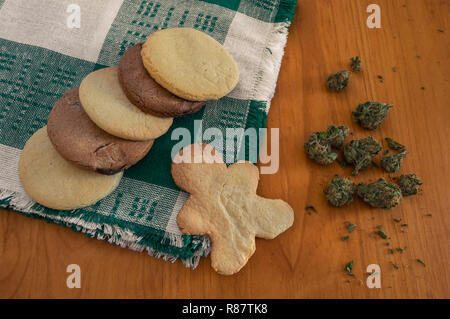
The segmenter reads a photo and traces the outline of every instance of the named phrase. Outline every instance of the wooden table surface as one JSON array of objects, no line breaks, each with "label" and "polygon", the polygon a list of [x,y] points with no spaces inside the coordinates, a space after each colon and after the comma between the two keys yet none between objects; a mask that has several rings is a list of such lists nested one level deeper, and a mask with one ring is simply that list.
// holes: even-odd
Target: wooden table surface
[{"label": "wooden table surface", "polygon": [[[268,241],[258,239],[256,253],[238,274],[228,277],[216,274],[211,268],[209,259],[203,259],[196,270],[186,269],[180,261],[173,264],[87,237],[59,226],[32,219],[7,211],[0,212],[0,297],[15,298],[283,298],[450,298],[449,256],[450,173],[448,157],[450,153],[449,33],[450,0],[301,0],[290,33],[275,95],[268,120],[268,126],[280,128],[280,169],[276,175],[262,175],[258,191],[260,195],[271,198],[282,198],[294,206],[295,220],[293,227],[276,239]],[[346,207],[338,209],[328,206],[321,191],[335,173],[350,175],[351,168],[343,169],[336,163],[326,167],[320,167],[305,157],[303,143],[311,132],[324,129],[331,123],[349,125],[356,138],[372,135],[379,140],[390,136],[406,145],[409,152],[400,173],[415,173],[424,181],[423,190],[418,196],[403,199],[399,207],[388,211],[370,208],[359,200]],[[352,122],[350,114],[357,104],[369,100],[377,100],[396,104],[379,130],[372,133],[362,129]],[[350,84],[341,94],[328,93],[323,82],[328,74],[348,67],[350,56],[362,57],[363,71],[352,76]],[[374,1],[381,6],[381,29],[368,29],[366,7]],[[66,266],[77,263],[81,268],[81,289],[66,288]],[[378,264],[381,268],[381,289],[366,287],[366,269],[369,264]],[[361,173],[354,181],[366,181],[386,176],[381,169],[371,168]],[[387,242],[375,234],[377,224],[382,226],[390,238],[391,248],[404,247],[404,253],[390,254]],[[358,225],[346,242],[340,239],[347,234],[346,225],[348,221]],[[343,265],[354,259],[354,278],[345,274]],[[303,210],[306,204],[314,205],[319,213],[309,215]],[[406,227],[394,222],[392,218],[401,218]],[[426,267],[417,262],[418,257],[426,263]],[[376,76],[383,75],[383,84]],[[390,262],[399,266],[397,271]]]}]

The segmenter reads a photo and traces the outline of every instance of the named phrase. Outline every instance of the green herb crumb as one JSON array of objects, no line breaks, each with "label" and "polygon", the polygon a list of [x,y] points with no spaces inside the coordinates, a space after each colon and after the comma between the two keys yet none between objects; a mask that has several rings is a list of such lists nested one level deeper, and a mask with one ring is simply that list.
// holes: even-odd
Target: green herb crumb
[{"label": "green herb crumb", "polygon": [[426,265],[424,261],[420,259],[417,259],[417,262],[421,263],[425,268],[426,266]]},{"label": "green herb crumb", "polygon": [[353,276],[355,275],[352,272],[352,270],[354,262],[353,260],[351,261],[350,262],[346,264],[344,269],[347,273],[348,275]]},{"label": "green herb crumb", "polygon": [[404,151],[406,150],[406,147],[398,142],[394,140],[391,138],[387,137],[385,139],[388,144],[389,148],[393,150]]},{"label": "green herb crumb", "polygon": [[350,223],[348,223],[347,228],[348,232],[351,233],[353,229],[357,227],[357,225]]},{"label": "green herb crumb", "polygon": [[318,213],[314,206],[313,205],[309,205],[309,204],[305,206],[305,210],[310,213],[309,209],[310,210],[311,210],[315,212],[316,213]]},{"label": "green herb crumb", "polygon": [[380,231],[377,231],[377,234],[384,239],[387,239],[388,237],[386,233],[382,230],[378,230]]},{"label": "green herb crumb", "polygon": [[350,60],[351,64],[351,68],[353,72],[357,73],[361,71],[361,68],[362,64],[361,60],[359,56],[355,56],[357,57],[352,57]]}]

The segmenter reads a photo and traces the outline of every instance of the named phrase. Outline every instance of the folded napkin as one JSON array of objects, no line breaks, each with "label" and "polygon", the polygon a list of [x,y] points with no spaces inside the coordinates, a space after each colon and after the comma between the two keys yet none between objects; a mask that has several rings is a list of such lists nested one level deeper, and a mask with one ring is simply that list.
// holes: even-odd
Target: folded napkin
[{"label": "folded napkin", "polygon": [[[210,242],[208,236],[186,236],[181,233],[176,222],[176,215],[189,195],[175,186],[170,173],[172,147],[180,141],[170,137],[176,128],[188,128],[193,137],[198,137],[208,128],[263,128],[274,92],[290,24],[295,14],[296,0],[158,0],[114,0],[102,1],[80,0],[0,0],[0,207],[14,210],[28,216],[46,220],[99,239],[138,251],[147,251],[150,255],[172,261],[178,258],[188,267],[194,268],[202,257],[210,252]],[[54,104],[67,90],[77,86],[86,75],[97,69],[118,64],[124,51],[135,44],[143,42],[153,31],[173,27],[192,27],[208,34],[224,45],[237,62],[240,72],[240,82],[229,95],[217,101],[211,101],[200,111],[192,115],[176,118],[172,127],[166,134],[156,140],[149,154],[137,164],[126,171],[118,188],[110,195],[92,206],[71,211],[58,211],[46,208],[32,201],[22,188],[18,176],[18,159],[26,141],[38,129],[46,125],[48,115]],[[245,140],[235,144],[237,148],[256,146],[246,144]]]}]

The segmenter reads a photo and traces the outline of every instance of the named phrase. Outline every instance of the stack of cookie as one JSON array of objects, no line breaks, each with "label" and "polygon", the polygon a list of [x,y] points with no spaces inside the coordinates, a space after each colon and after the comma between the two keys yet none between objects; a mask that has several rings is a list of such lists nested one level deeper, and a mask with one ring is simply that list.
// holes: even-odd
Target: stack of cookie
[{"label": "stack of cookie", "polygon": [[110,67],[93,72],[83,79],[80,86],[67,92],[55,104],[49,116],[47,126],[40,129],[27,141],[19,161],[19,176],[25,190],[33,200],[47,207],[60,210],[69,210],[91,205],[111,193],[118,186],[124,170],[141,160],[150,151],[155,139],[167,132],[173,122],[173,118],[196,112],[209,100],[218,99],[230,92],[238,82],[239,74],[236,64],[230,54],[215,40],[202,32],[188,28],[175,28],[154,32],[144,44],[135,45],[125,52],[118,67]]}]

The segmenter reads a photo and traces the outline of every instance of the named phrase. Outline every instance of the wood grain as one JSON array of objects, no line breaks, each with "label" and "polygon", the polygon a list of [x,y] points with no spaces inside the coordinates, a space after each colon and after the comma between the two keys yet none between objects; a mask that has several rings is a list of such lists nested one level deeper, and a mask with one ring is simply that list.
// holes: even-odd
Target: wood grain
[{"label": "wood grain", "polygon": [[[242,272],[230,277],[219,276],[210,268],[210,259],[204,259],[195,271],[187,269],[178,261],[173,264],[89,238],[64,228],[6,211],[0,212],[0,297],[15,298],[100,298],[349,298],[450,298],[449,251],[450,175],[448,157],[450,153],[449,33],[450,0],[301,0],[293,23],[268,121],[269,127],[280,127],[280,169],[277,174],[262,176],[258,192],[262,196],[285,199],[294,207],[296,219],[293,228],[272,241],[257,240],[257,251]],[[371,134],[352,123],[350,114],[357,104],[372,99],[388,102],[396,105],[381,128],[373,133],[375,138],[391,137],[406,145],[409,153],[401,169],[402,173],[414,172],[424,180],[423,192],[417,196],[404,199],[400,206],[390,211],[372,209],[358,200],[350,206],[339,209],[329,207],[320,191],[335,173],[350,175],[351,168],[343,169],[337,164],[322,168],[308,160],[303,151],[303,143],[311,132],[324,129],[330,123],[350,125],[356,139]],[[350,56],[360,55],[364,64],[362,73],[353,75],[349,87],[340,94],[326,92],[324,81],[328,74],[348,67]],[[82,273],[82,289],[67,289],[66,284],[66,266],[72,263],[80,265]],[[378,263],[381,267],[382,289],[366,288],[366,266]],[[374,2],[378,3],[382,11],[382,29],[368,29],[366,7]],[[386,242],[375,234],[376,225],[382,225],[390,237],[391,246],[405,248],[405,253],[390,255]],[[384,174],[380,169],[374,168],[363,172],[354,181],[373,180]],[[339,239],[347,234],[346,221],[359,225],[345,242]],[[346,275],[342,268],[353,259],[355,278]],[[305,204],[314,204],[319,214],[307,215],[304,210]],[[400,227],[392,218],[401,218],[409,227]],[[426,262],[426,268],[417,262],[417,257]],[[385,78],[382,84],[377,78],[378,73]],[[397,263],[399,269],[395,270],[391,262]]]}]

